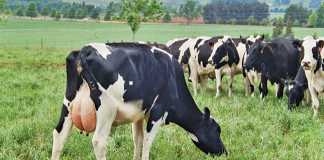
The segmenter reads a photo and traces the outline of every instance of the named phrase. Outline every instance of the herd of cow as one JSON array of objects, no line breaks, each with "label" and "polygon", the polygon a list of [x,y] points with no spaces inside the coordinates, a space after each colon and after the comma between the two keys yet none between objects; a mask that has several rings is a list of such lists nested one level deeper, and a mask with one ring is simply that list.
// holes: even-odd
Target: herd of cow
[{"label": "herd of cow", "polygon": [[170,41],[165,45],[161,44],[139,43],[92,43],[85,46],[80,50],[72,51],[66,59],[67,85],[59,123],[53,132],[52,160],[59,159],[65,142],[74,126],[86,133],[94,132],[92,142],[96,158],[100,160],[106,159],[106,152],[107,140],[112,127],[128,123],[132,123],[134,146],[134,160],[148,160],[150,148],[157,133],[161,126],[171,123],[177,124],[186,131],[195,145],[206,154],[217,155],[228,154],[226,149],[221,139],[221,129],[219,125],[211,115],[209,110],[206,106],[203,113],[199,110],[188,89],[184,74],[186,70],[189,74],[189,82],[193,87],[194,95],[197,95],[198,86],[205,87],[208,79],[216,79],[216,97],[220,96],[222,88],[221,82],[224,76],[229,76],[229,83],[228,96],[232,96],[234,75],[243,75],[245,84],[246,95],[254,95],[257,81],[260,81],[259,88],[262,99],[268,94],[267,81],[277,85],[276,97],[283,98],[285,87],[289,97],[289,109],[298,105],[304,98],[304,93],[310,93],[314,116],[318,116],[319,108],[318,94],[324,91],[324,64],[321,57],[324,56],[324,39],[315,39],[311,37],[307,37],[302,40],[280,38],[266,41],[263,36],[251,36],[247,38],[232,38],[228,36],[214,37],[183,38]]}]

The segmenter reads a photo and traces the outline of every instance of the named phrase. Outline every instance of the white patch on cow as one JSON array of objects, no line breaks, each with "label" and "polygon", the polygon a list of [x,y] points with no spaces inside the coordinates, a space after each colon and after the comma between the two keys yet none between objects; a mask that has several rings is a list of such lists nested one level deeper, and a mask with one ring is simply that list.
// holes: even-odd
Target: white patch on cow
[{"label": "white patch on cow", "polygon": [[[121,75],[118,75],[118,78],[116,82],[108,87],[108,89],[104,89],[98,82],[99,89],[102,91],[102,95],[100,97],[101,102],[104,103],[109,103],[104,105],[114,107],[118,108],[117,109],[117,114],[113,125],[117,125],[125,123],[135,122],[143,118],[144,118],[144,111],[142,111],[142,108],[143,100],[134,101],[125,103],[124,100],[123,96],[126,91],[124,87],[125,81]],[[98,111],[99,112],[100,110],[100,106]]]},{"label": "white patch on cow", "polygon": [[157,121],[156,122],[152,121],[153,126],[150,132],[146,132],[144,137],[143,150],[142,159],[145,160],[149,160],[149,154],[151,147],[152,144],[157,134],[160,127],[164,125],[168,115],[168,112],[165,112],[163,116]]},{"label": "white patch on cow", "polygon": [[217,41],[214,45],[212,53],[208,60],[208,61],[212,61],[212,59],[216,53],[217,49],[223,44],[223,42],[221,39]]},{"label": "white patch on cow", "polygon": [[229,59],[228,55],[224,56],[220,61],[220,63],[224,62],[228,62],[229,60]]},{"label": "white patch on cow", "polygon": [[132,86],[133,86],[133,81],[129,81],[129,85]]},{"label": "white patch on cow", "polygon": [[166,43],[166,46],[169,47],[173,44],[178,41],[181,41],[187,39],[186,37],[182,38],[178,38],[171,40]]},{"label": "white patch on cow", "polygon": [[60,155],[63,149],[64,144],[66,141],[66,140],[70,133],[72,126],[72,121],[70,116],[69,116],[65,118],[64,121],[62,129],[60,133],[58,133],[56,129],[54,129],[53,134],[53,142],[52,153],[51,160],[59,160]]},{"label": "white patch on cow", "polygon": [[171,60],[173,56],[169,53],[159,48],[153,46],[151,49],[151,51],[153,54],[155,50],[156,50],[165,54],[169,56]]},{"label": "white patch on cow", "polygon": [[315,47],[317,42],[316,41],[314,38],[310,37],[305,37],[304,40],[303,44],[302,44],[304,48],[304,59],[302,61],[302,65],[308,64],[308,66],[304,66],[304,69],[307,70],[314,70],[316,66],[317,60],[313,58],[313,54],[312,50],[314,46]]},{"label": "white patch on cow", "polygon": [[199,141],[197,137],[198,136],[193,135],[195,134],[189,133],[188,133],[190,137],[194,142],[199,143]]},{"label": "white patch on cow", "polygon": [[64,96],[63,103],[66,107],[70,107],[69,106],[71,102],[65,97]]},{"label": "white patch on cow", "polygon": [[111,54],[111,51],[107,48],[110,46],[108,46],[104,43],[91,43],[86,46],[90,46],[97,50],[97,53],[103,57],[105,59],[107,59],[107,56]]},{"label": "white patch on cow", "polygon": [[195,39],[188,39],[187,41],[183,43],[179,49],[180,51],[178,62],[181,63],[181,61],[184,55],[186,50],[190,49],[190,46],[193,46],[195,41]]}]

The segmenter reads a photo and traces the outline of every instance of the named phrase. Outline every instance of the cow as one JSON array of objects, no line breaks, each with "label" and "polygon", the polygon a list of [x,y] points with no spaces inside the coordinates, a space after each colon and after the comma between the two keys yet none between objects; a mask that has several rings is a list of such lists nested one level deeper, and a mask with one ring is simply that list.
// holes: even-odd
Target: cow
[{"label": "cow", "polygon": [[306,90],[307,92],[308,86],[308,82],[306,77],[305,72],[302,66],[299,69],[297,74],[293,82],[292,86],[293,86],[288,92],[288,109],[291,110],[294,108],[292,107],[298,106],[304,98],[304,94]]},{"label": "cow", "polygon": [[[199,110],[189,91],[184,78],[183,70],[175,58],[170,54],[161,49],[144,44],[132,43],[92,43],[84,46],[80,51],[73,51],[66,59],[67,85],[60,118],[58,123],[53,132],[53,137],[52,160],[58,160],[62,151],[64,144],[70,133],[73,125],[87,133],[94,132],[92,142],[96,159],[101,160],[106,159],[106,153],[107,139],[112,127],[128,123],[132,123],[134,143],[134,160],[149,160],[149,152],[154,139],[162,125],[173,123],[181,127],[190,135],[191,139],[196,146],[205,153],[218,156],[227,153],[221,138],[221,128],[214,118],[211,117],[210,111],[206,106],[203,113]],[[146,129],[143,128],[144,120],[146,120]]]},{"label": "cow", "polygon": [[255,42],[248,51],[249,56],[247,58],[245,66],[247,70],[254,69],[261,74],[261,83],[259,89],[261,93],[260,97],[263,98],[268,95],[267,81],[269,80],[272,84],[274,83],[278,84],[278,88],[276,94],[277,98],[282,98],[285,85],[285,81],[294,79],[298,71],[300,64],[300,58],[301,54],[298,48],[293,45],[293,41],[288,39],[282,38],[277,38],[268,43],[260,41]]},{"label": "cow", "polygon": [[245,66],[247,57],[249,56],[248,51],[249,48],[257,41],[264,41],[264,35],[260,36],[261,35],[255,36],[250,35],[246,40],[240,37],[241,41],[238,45],[237,48],[239,54],[243,54],[239,52],[244,52],[243,58],[241,64],[242,62],[242,71],[245,83],[245,94],[246,96],[250,95],[253,97],[255,94],[255,89],[257,85],[257,82],[261,79],[261,75],[255,69],[251,69],[247,70],[244,66]]},{"label": "cow", "polygon": [[304,54],[305,54],[303,59],[301,63],[305,71],[305,73],[308,83],[308,88],[311,96],[312,102],[312,107],[314,112],[313,116],[316,117],[318,116],[319,108],[320,106],[319,101],[318,94],[324,92],[324,66],[322,57],[321,53],[323,53],[324,43],[324,39],[321,39],[317,40],[312,37],[305,37],[303,42]]},{"label": "cow", "polygon": [[200,83],[204,88],[206,85],[206,83],[209,78],[214,78],[216,75],[216,79],[217,79],[217,75],[213,74],[215,73],[215,64],[211,63],[213,62],[213,58],[216,54],[220,54],[220,52],[230,52],[232,55],[236,47],[232,48],[234,47],[228,44],[232,42],[229,36],[218,36],[216,37],[199,37],[192,41],[193,43],[189,46],[190,55],[189,59],[190,77],[191,78],[193,87],[194,95],[197,95],[197,91],[198,83]]},{"label": "cow", "polygon": [[[216,97],[220,97],[221,85],[222,75],[225,74],[230,75],[229,84],[228,96],[232,95],[233,82],[235,74],[236,75],[242,71],[242,65],[240,60],[242,60],[243,56],[243,52],[239,52],[242,53],[242,54],[239,54],[234,41],[229,36],[225,36],[221,39],[220,39],[215,43],[211,57],[209,58],[209,62],[211,62],[211,64],[215,66],[216,88]],[[241,49],[241,46],[238,48]]]}]

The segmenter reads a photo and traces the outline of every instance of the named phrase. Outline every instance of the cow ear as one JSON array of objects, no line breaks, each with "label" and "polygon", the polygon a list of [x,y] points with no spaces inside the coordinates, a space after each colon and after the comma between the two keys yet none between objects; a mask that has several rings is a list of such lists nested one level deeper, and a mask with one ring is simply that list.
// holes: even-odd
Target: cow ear
[{"label": "cow ear", "polygon": [[322,40],[321,40],[317,42],[317,47],[322,48],[324,47],[324,41]]},{"label": "cow ear", "polygon": [[213,47],[215,43],[213,42],[209,42],[208,44],[211,49]]},{"label": "cow ear", "polygon": [[204,110],[204,118],[207,120],[211,119],[210,118],[210,111],[208,107],[205,107]]},{"label": "cow ear", "polygon": [[264,41],[265,37],[265,35],[263,33],[260,39],[258,40],[263,41]]}]

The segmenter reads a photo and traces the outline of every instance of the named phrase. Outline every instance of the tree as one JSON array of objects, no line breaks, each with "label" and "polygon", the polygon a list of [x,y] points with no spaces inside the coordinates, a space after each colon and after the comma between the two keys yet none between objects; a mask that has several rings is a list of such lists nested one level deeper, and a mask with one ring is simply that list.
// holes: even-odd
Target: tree
[{"label": "tree", "polygon": [[30,3],[28,7],[26,12],[26,16],[33,17],[37,17],[37,14],[36,7],[35,3]]},{"label": "tree", "polygon": [[110,21],[112,19],[112,15],[114,15],[110,12],[112,11],[107,10],[105,15],[104,18],[105,21]]},{"label": "tree", "polygon": [[324,27],[324,3],[322,3],[320,7],[317,11],[318,18],[317,23],[317,27]]},{"label": "tree", "polygon": [[5,0],[0,0],[0,13],[4,11],[4,9],[6,2]]},{"label": "tree", "polygon": [[97,8],[93,9],[93,11],[91,13],[90,17],[93,19],[100,19],[99,14],[100,16],[100,11],[102,11],[98,8]]},{"label": "tree", "polygon": [[61,19],[61,13],[60,12],[56,12],[55,16],[55,20],[58,21]]},{"label": "tree", "polygon": [[41,14],[43,16],[48,16],[50,11],[49,12],[49,8],[50,7],[46,6],[42,9]]},{"label": "tree", "polygon": [[292,29],[293,23],[291,19],[291,18],[288,17],[287,22],[285,23],[287,23],[285,36],[288,37],[293,37],[294,35]]},{"label": "tree", "polygon": [[19,7],[19,8],[16,13],[16,16],[24,16],[25,15],[24,11],[25,12],[23,7]]},{"label": "tree", "polygon": [[305,8],[301,5],[300,5],[292,4],[294,5],[290,5],[287,9],[285,13],[284,19],[286,22],[289,17],[293,23],[296,20],[298,20],[300,24],[306,24],[307,22],[307,20],[311,12],[306,8]]},{"label": "tree", "polygon": [[50,17],[55,18],[57,13],[57,11],[56,10],[52,10],[51,15],[50,13]]},{"label": "tree", "polygon": [[167,11],[163,17],[163,22],[167,23],[171,22],[172,18],[169,12]]},{"label": "tree", "polygon": [[274,25],[275,27],[273,28],[273,32],[272,37],[275,38],[280,37],[282,35],[284,27],[284,20],[281,18],[277,18],[279,19],[275,19]]},{"label": "tree", "polygon": [[314,12],[309,16],[308,21],[308,26],[311,27],[316,27],[317,25],[317,23],[318,17],[316,12]]},{"label": "tree", "polygon": [[127,22],[132,32],[133,42],[135,39],[135,35],[139,29],[142,21],[152,20],[156,20],[160,18],[163,14],[162,9],[162,4],[156,0],[122,0],[122,8],[121,17],[123,17]]},{"label": "tree", "polygon": [[181,5],[179,9],[180,14],[187,19],[187,24],[189,24],[193,21],[192,20],[200,16],[202,11],[202,7],[199,5],[197,1],[191,0],[187,0],[185,4]]}]

